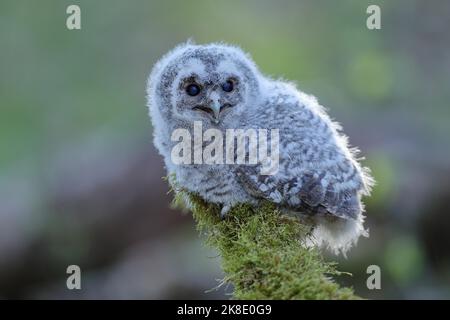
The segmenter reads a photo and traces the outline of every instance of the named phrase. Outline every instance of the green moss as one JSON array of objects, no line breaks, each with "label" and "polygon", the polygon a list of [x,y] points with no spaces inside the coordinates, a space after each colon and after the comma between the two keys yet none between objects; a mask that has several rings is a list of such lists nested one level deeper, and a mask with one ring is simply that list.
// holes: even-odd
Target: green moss
[{"label": "green moss", "polygon": [[350,288],[342,288],[330,278],[340,274],[333,263],[325,262],[317,249],[307,248],[301,243],[308,233],[309,228],[301,224],[297,218],[281,214],[273,204],[266,203],[257,208],[246,205],[238,205],[232,209],[222,221],[219,216],[220,208],[205,202],[199,197],[180,191],[176,193],[174,203],[179,207],[188,201],[197,224],[197,228],[205,237],[207,244],[217,249],[222,259],[222,268],[226,275],[223,283],[232,283],[234,288],[233,297],[237,299],[358,299]]}]

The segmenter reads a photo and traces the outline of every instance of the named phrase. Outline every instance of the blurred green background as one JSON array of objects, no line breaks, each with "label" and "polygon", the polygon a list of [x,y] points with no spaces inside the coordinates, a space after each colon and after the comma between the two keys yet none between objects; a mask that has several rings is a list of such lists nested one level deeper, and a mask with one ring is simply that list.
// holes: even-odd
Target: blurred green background
[{"label": "blurred green background", "polygon": [[[208,292],[222,276],[217,255],[202,245],[191,217],[170,209],[162,161],[152,145],[151,127],[145,104],[145,83],[152,66],[162,54],[190,37],[199,43],[222,41],[237,44],[250,53],[263,72],[295,81],[303,91],[316,95],[332,116],[341,122],[353,145],[359,146],[378,183],[367,203],[367,222],[371,235],[350,252],[348,259],[338,258],[341,270],[352,272],[353,276],[342,276],[338,281],[354,287],[357,293],[366,298],[450,298],[450,147],[450,40],[450,2],[445,0],[425,1],[398,0],[394,1],[321,0],[295,1],[105,1],[24,1],[2,0],[0,7],[0,298],[198,298],[202,299],[227,298],[231,288]],[[66,266],[76,264],[82,268],[82,291],[66,290]],[[66,7],[77,3],[81,8],[82,30],[69,31],[66,27]],[[372,264],[380,265],[382,274],[382,290],[368,290],[366,286],[366,268]],[[366,29],[366,9],[370,3],[381,6],[382,30]]]}]

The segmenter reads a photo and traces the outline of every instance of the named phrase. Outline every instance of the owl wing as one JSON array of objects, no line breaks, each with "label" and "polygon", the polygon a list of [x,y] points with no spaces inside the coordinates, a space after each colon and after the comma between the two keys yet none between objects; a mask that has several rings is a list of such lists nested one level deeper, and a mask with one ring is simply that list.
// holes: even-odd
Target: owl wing
[{"label": "owl wing", "polygon": [[253,119],[260,127],[273,128],[279,128],[279,168],[277,173],[273,175],[261,175],[261,164],[250,166],[237,166],[237,176],[246,191],[256,198],[265,199],[301,213],[311,215],[324,214],[349,219],[357,219],[362,211],[361,195],[369,192],[371,179],[365,169],[361,167],[355,157],[356,151],[348,148],[346,137],[339,133],[340,127],[330,119],[315,99],[305,95],[297,95],[298,99],[293,101],[292,97],[277,98],[275,107],[270,99],[259,114]]}]

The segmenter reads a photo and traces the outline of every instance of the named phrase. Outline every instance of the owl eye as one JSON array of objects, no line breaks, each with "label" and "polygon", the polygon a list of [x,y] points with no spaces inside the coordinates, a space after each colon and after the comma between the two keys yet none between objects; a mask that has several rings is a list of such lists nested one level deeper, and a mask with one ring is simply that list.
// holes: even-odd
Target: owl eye
[{"label": "owl eye", "polygon": [[195,84],[191,84],[186,87],[186,93],[190,96],[196,96],[200,93],[201,89],[199,85]]},{"label": "owl eye", "polygon": [[227,80],[226,82],[222,84],[222,89],[226,92],[231,92],[233,90],[234,86],[232,81],[231,80]]}]

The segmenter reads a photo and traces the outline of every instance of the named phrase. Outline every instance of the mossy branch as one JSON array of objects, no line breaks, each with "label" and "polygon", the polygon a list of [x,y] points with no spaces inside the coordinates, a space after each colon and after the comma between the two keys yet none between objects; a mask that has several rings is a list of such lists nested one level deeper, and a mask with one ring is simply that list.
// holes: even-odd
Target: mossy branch
[{"label": "mossy branch", "polygon": [[207,244],[217,249],[222,259],[222,268],[226,275],[224,282],[233,284],[234,289],[233,297],[237,299],[359,299],[354,294],[352,289],[340,287],[331,277],[341,274],[334,263],[325,262],[317,249],[307,248],[301,243],[306,236],[309,229],[300,223],[296,218],[281,214],[273,204],[266,203],[256,209],[248,205],[238,205],[231,210],[223,221],[219,217],[220,207],[204,202],[200,197],[179,190],[175,196],[174,203],[179,206],[187,202],[197,223],[198,230],[205,235]]}]

